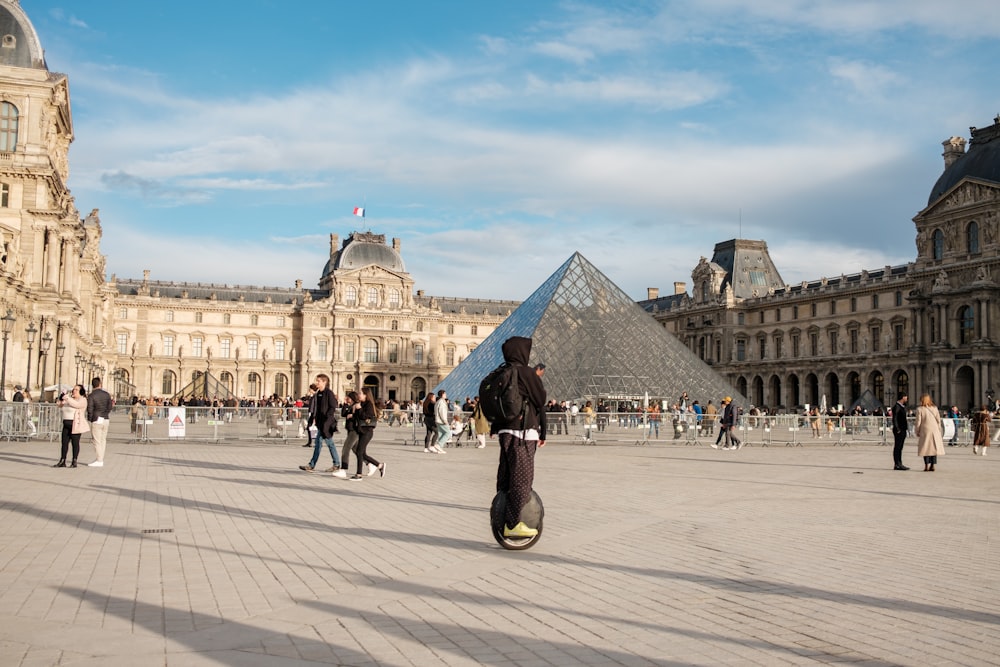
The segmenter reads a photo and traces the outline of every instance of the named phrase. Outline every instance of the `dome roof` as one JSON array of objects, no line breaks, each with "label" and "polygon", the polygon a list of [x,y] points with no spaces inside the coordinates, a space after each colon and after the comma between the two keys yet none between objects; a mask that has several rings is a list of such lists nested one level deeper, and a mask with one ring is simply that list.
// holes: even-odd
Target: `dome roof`
[{"label": "dome roof", "polygon": [[393,272],[406,273],[405,265],[398,251],[393,247],[386,245],[385,235],[366,232],[353,232],[344,242],[342,247],[338,250],[331,248],[331,255],[322,272],[321,283],[336,270],[349,269],[354,270],[373,265],[378,266]]},{"label": "dome roof", "polygon": [[962,155],[943,172],[933,187],[928,200],[929,206],[965,178],[973,178],[993,182],[1000,184],[1000,116],[994,119],[994,124],[985,128],[971,128],[972,137],[968,152]]},{"label": "dome roof", "polygon": [[22,9],[17,3],[6,0],[0,0],[0,49],[0,64],[8,66],[28,68],[47,69],[41,45],[33,26]]}]

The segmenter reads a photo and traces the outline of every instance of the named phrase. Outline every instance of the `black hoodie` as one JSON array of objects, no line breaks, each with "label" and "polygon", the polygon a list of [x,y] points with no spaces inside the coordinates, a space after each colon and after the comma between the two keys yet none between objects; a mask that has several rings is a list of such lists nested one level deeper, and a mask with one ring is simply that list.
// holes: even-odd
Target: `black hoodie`
[{"label": "black hoodie", "polygon": [[495,434],[503,429],[523,430],[534,429],[538,430],[540,440],[545,441],[547,428],[545,407],[546,401],[546,393],[540,377],[536,373],[534,369],[528,366],[533,339],[524,337],[510,337],[501,346],[504,360],[515,367],[518,377],[519,389],[526,402],[523,424],[518,416],[505,421],[497,420],[491,424],[491,434]]}]

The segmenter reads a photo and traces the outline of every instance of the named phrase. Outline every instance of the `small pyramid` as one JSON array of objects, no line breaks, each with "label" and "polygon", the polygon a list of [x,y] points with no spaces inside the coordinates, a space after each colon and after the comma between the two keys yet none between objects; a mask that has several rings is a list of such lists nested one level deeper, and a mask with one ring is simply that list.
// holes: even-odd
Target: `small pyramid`
[{"label": "small pyramid", "polygon": [[692,401],[719,403],[724,396],[732,396],[738,404],[745,402],[730,384],[651,317],[647,312],[577,251],[434,389],[445,389],[451,399],[477,396],[481,379],[503,361],[501,346],[511,336],[532,337],[531,364],[544,363],[546,367],[544,382],[549,398],[561,401],[594,400],[600,398],[643,399],[647,392],[650,399],[676,401],[685,390]]}]

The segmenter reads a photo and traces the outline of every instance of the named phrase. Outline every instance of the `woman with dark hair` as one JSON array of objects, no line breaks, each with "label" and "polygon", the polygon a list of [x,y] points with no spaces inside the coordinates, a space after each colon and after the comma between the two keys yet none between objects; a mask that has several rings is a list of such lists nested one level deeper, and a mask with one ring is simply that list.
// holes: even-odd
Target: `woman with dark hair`
[{"label": "woman with dark hair", "polygon": [[971,424],[973,432],[973,453],[976,455],[981,455],[985,456],[990,443],[990,424],[992,417],[986,405],[982,405],[978,411],[974,413],[971,420]]},{"label": "woman with dark hair", "polygon": [[438,436],[435,419],[436,395],[432,390],[425,398],[422,404],[422,408],[423,422],[426,430],[424,452],[427,453],[440,453],[436,443]]},{"label": "woman with dark hair", "polygon": [[385,474],[385,462],[381,463],[367,455],[367,447],[373,436],[376,425],[380,416],[373,396],[369,387],[364,387],[358,401],[355,405],[354,419],[359,433],[356,452],[357,464],[357,473],[349,479],[353,481],[359,481],[365,477],[362,473],[365,463],[369,464],[369,476],[377,471],[383,478]]},{"label": "woman with dark hair", "polygon": [[61,440],[61,453],[60,460],[52,467],[67,467],[66,459],[70,443],[72,443],[72,460],[68,467],[76,468],[80,449],[80,443],[81,435],[91,429],[85,415],[87,406],[86,391],[82,385],[75,385],[72,389],[70,395],[62,394],[56,403],[61,409],[63,421]]}]

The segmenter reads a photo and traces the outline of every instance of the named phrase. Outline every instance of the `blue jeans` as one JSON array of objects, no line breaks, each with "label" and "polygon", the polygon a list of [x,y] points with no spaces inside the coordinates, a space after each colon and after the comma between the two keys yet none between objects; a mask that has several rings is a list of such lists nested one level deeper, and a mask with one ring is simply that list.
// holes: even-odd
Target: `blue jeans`
[{"label": "blue jeans", "polygon": [[451,434],[451,428],[446,424],[438,424],[436,428],[437,428],[438,439],[436,445],[439,447],[443,448]]},{"label": "blue jeans", "polygon": [[311,459],[309,463],[310,467],[315,468],[318,461],[324,442],[329,450],[333,459],[333,464],[335,468],[340,468],[340,460],[332,435],[329,439],[324,437],[318,433],[314,441],[314,451]]}]

